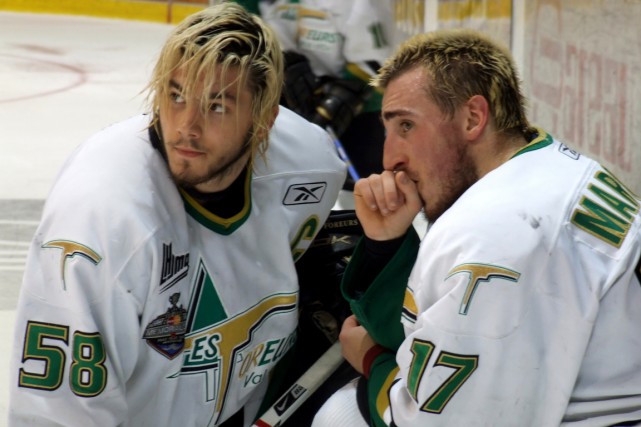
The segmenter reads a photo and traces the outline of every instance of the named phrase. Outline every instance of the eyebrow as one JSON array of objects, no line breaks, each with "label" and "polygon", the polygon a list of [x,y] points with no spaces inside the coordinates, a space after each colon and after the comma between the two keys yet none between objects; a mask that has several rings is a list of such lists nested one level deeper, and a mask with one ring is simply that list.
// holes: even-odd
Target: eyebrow
[{"label": "eyebrow", "polygon": [[411,116],[415,114],[410,110],[408,109],[398,109],[396,110],[392,110],[386,111],[381,114],[381,117],[383,121],[387,121],[391,120],[396,117],[403,116]]},{"label": "eyebrow", "polygon": [[[209,94],[209,99],[214,100],[220,98],[227,99],[236,102],[237,98],[232,94],[227,91],[222,92],[213,92]],[[181,92],[183,91],[183,87],[179,83],[172,79],[169,83],[169,86]]]}]

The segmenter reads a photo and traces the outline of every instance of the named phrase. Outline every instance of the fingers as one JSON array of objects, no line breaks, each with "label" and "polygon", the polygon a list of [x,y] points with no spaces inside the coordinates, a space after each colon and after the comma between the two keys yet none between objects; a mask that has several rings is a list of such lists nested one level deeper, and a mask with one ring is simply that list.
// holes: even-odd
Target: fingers
[{"label": "fingers", "polygon": [[389,171],[385,171],[380,174],[373,174],[366,178],[357,181],[354,188],[354,197],[356,213],[363,228],[365,235],[371,239],[379,241],[393,239],[404,235],[412,224],[413,220],[423,206],[416,185],[408,176],[406,172],[400,171],[396,173]]},{"label": "fingers", "polygon": [[422,201],[419,195],[416,185],[408,176],[406,172],[402,171],[395,172],[389,171],[385,171],[380,174],[374,174],[367,177],[356,182],[354,192],[355,202],[373,212],[378,212],[383,216],[387,216],[396,212],[401,208],[407,208],[414,213],[418,213],[422,206]]},{"label": "fingers", "polygon": [[385,216],[391,214],[404,204],[405,200],[404,194],[400,191],[395,178],[395,174],[390,171],[385,171],[380,174],[374,174],[355,183],[354,196],[357,198],[356,203],[362,203],[368,209],[372,211],[379,211],[381,215]]},{"label": "fingers", "polygon": [[365,355],[370,348],[376,344],[367,331],[358,321],[354,315],[350,315],[343,323],[341,331],[339,335],[339,339],[342,345],[342,355],[358,372],[363,373],[363,360]]},{"label": "fingers", "polygon": [[359,326],[360,324],[354,314],[352,314],[344,320],[343,324],[343,328],[349,328]]},{"label": "fingers", "polygon": [[395,174],[395,181],[397,185],[399,190],[403,196],[405,204],[409,209],[418,213],[422,207],[423,203],[421,199],[415,184],[404,171],[400,171]]},{"label": "fingers", "polygon": [[355,316],[353,315],[344,320],[339,336],[339,340],[342,346],[342,355],[357,371],[362,373],[362,360],[364,355],[362,353],[363,341],[368,336],[367,332],[363,326],[360,326]]}]

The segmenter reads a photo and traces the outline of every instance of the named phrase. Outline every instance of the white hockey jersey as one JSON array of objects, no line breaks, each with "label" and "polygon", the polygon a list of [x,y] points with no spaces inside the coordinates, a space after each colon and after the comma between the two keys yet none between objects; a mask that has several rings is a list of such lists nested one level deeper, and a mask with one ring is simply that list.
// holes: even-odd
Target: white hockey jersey
[{"label": "white hockey jersey", "polygon": [[[641,425],[641,290],[639,263],[641,251],[641,201],[604,167],[542,134],[516,156],[476,182],[431,227],[422,241],[408,282],[399,286],[407,285],[401,317],[405,335],[397,352],[378,357],[371,368],[368,387],[372,418],[377,426],[530,426],[535,427]],[[394,276],[382,281],[377,278],[381,293],[395,286]],[[360,303],[365,308],[372,298],[368,292]],[[370,308],[373,319],[382,307]],[[408,262],[395,257],[389,264]]]},{"label": "white hockey jersey", "polygon": [[[342,77],[347,64],[355,64],[365,81],[378,70],[367,62],[376,61],[380,66],[391,53],[390,47],[385,37],[376,3],[369,0],[287,0],[265,1],[261,0],[258,4],[261,16],[275,31],[284,50],[294,50],[306,56],[310,61],[310,65],[315,74]],[[359,75],[359,71],[350,70],[351,74]]]},{"label": "white hockey jersey", "polygon": [[330,212],[347,173],[327,133],[282,107],[271,133],[265,162],[258,158],[245,186],[248,202],[240,214],[227,219],[213,215],[177,189],[159,152],[151,146],[148,134],[149,116],[141,115],[105,129],[79,147],[61,171],[45,205],[42,220],[31,245],[16,318],[15,343],[11,366],[10,425],[119,426],[215,426],[245,406],[245,424],[249,426],[262,399],[271,369],[294,343],[297,319],[298,285],[293,261],[304,252]]}]

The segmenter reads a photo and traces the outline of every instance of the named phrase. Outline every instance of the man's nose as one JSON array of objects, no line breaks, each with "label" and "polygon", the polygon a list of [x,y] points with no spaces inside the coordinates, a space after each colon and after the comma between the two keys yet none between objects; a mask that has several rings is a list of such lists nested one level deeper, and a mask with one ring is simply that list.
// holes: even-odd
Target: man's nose
[{"label": "man's nose", "polygon": [[402,166],[405,162],[403,153],[399,149],[399,145],[392,133],[388,133],[385,138],[383,150],[383,166],[385,170],[400,170]]},{"label": "man's nose", "polygon": [[179,125],[179,132],[185,137],[191,139],[195,139],[201,136],[202,128],[202,115],[198,106],[187,106],[181,114]]}]

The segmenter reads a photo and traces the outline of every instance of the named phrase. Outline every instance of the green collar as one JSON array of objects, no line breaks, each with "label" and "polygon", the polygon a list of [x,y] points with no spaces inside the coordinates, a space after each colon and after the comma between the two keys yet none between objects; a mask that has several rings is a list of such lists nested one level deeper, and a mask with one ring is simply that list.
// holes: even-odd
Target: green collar
[{"label": "green collar", "polygon": [[236,214],[228,218],[224,218],[214,214],[206,209],[184,190],[179,188],[180,193],[187,213],[203,226],[219,234],[228,235],[232,233],[242,225],[246,221],[250,214],[251,210],[251,185],[252,175],[251,171],[246,174],[244,186],[244,204],[241,210]]},{"label": "green collar", "polygon": [[528,152],[540,149],[549,145],[553,143],[553,138],[548,133],[541,129],[537,128],[537,132],[533,136],[529,143],[514,154],[512,157],[513,158]]}]

